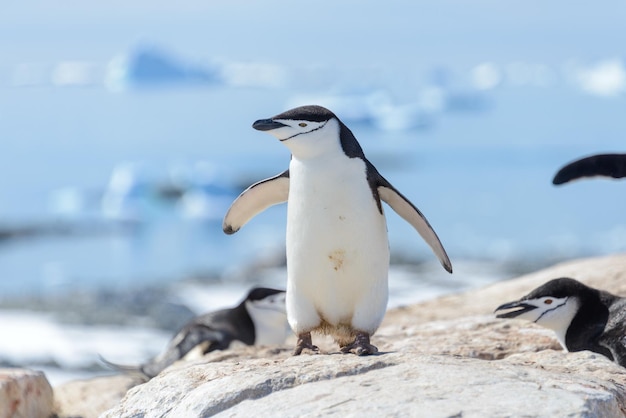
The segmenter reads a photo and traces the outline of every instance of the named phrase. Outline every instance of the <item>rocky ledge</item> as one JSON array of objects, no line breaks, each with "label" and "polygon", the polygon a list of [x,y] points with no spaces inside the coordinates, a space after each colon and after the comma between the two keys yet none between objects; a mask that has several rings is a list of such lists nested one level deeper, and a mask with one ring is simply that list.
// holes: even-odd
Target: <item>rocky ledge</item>
[{"label": "rocky ledge", "polygon": [[327,340],[324,354],[290,357],[291,346],[257,349],[241,346],[222,352],[215,352],[194,361],[179,362],[145,384],[134,376],[117,376],[71,383],[55,388],[56,413],[61,417],[141,417],[267,416],[317,416],[332,415],[463,417],[491,417],[514,416],[537,417],[622,417],[626,412],[626,370],[601,356],[590,352],[568,353],[563,351],[551,332],[526,322],[495,319],[491,311],[501,303],[516,299],[550,279],[566,276],[575,278],[589,285],[626,295],[626,254],[568,262],[522,277],[463,294],[451,295],[389,312],[373,341],[381,351],[379,355],[367,357],[338,354]]}]

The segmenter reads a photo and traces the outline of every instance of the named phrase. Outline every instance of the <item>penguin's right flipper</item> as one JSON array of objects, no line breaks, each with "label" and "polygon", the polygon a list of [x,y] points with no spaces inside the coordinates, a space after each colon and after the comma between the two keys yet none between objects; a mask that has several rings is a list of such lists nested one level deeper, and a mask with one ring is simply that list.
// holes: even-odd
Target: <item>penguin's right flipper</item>
[{"label": "penguin's right flipper", "polygon": [[602,176],[616,178],[621,178],[626,177],[626,154],[599,154],[580,159],[572,162],[566,165],[559,170],[553,179],[553,184],[558,185],[566,183],[570,181],[585,177]]},{"label": "penguin's right flipper", "polygon": [[223,231],[229,235],[235,233],[253,217],[269,207],[287,201],[289,192],[289,169],[278,175],[261,181],[254,184],[240,194],[230,207],[223,221]]}]

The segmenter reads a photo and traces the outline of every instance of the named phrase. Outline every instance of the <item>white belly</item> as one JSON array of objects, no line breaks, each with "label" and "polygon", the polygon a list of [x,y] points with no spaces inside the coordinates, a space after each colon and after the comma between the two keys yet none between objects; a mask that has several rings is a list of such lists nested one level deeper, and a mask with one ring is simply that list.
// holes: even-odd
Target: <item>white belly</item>
[{"label": "white belly", "polygon": [[287,268],[288,272],[287,311],[290,324],[296,333],[309,331],[322,323],[333,326],[340,326],[373,333],[382,321],[387,303],[387,280],[389,260],[389,250],[385,218],[378,208],[366,179],[364,162],[357,158],[339,157],[331,161],[315,162],[301,162],[293,157],[290,167],[290,185],[288,205],[287,236]]}]

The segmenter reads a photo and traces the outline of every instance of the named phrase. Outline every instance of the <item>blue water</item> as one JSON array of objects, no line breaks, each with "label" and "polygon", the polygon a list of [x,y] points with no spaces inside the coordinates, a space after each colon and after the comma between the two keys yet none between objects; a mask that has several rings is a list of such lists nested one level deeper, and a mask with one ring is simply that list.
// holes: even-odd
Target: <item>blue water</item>
[{"label": "blue water", "polygon": [[[585,93],[566,76],[572,62],[587,65],[621,56],[625,30],[618,16],[625,5],[615,1],[602,6],[533,2],[504,6],[497,2],[389,2],[379,9],[351,2],[342,3],[320,2],[312,9],[295,8],[291,3],[275,1],[257,5],[240,2],[188,2],[167,6],[148,3],[93,5],[73,4],[65,8],[11,4],[0,16],[0,81],[0,224],[12,226],[60,219],[73,222],[98,219],[97,209],[61,216],[52,212],[51,199],[59,189],[71,187],[85,193],[101,193],[115,167],[126,161],[139,165],[141,178],[150,183],[167,180],[172,166],[191,166],[200,160],[213,165],[219,183],[234,189],[285,170],[290,154],[275,139],[251,129],[252,121],[279,113],[297,96],[386,90],[398,104],[413,102],[424,87],[435,84],[445,91],[478,100],[466,108],[434,111],[425,126],[404,131],[383,131],[368,123],[346,120],[377,168],[422,210],[437,231],[452,259],[489,259],[497,263],[533,259],[553,259],[626,251],[626,183],[592,179],[560,187],[551,186],[551,178],[560,166],[581,156],[601,152],[624,152],[626,127],[624,90],[609,98]],[[0,245],[0,292],[4,294],[64,291],[78,287],[125,286],[164,282],[207,271],[225,275],[237,266],[283,251],[285,208],[278,206],[259,216],[233,237],[222,234],[219,219],[210,221],[186,220],[175,207],[142,201],[138,210],[139,226],[134,232],[13,240]],[[101,82],[109,61],[116,55],[146,43],[160,45],[176,57],[199,65],[227,61],[276,65],[289,75],[280,85],[245,87],[223,84],[170,86],[113,92]],[[469,81],[472,68],[488,60],[502,69],[515,62],[539,63],[551,71],[547,85],[510,83],[506,78],[492,90],[476,91]],[[433,259],[428,249],[410,227],[387,209],[392,252],[414,259]],[[49,80],[56,64],[70,59],[93,62],[95,81],[79,87],[53,85]],[[37,63],[42,75],[30,86],[15,86],[15,74],[23,63]]]}]

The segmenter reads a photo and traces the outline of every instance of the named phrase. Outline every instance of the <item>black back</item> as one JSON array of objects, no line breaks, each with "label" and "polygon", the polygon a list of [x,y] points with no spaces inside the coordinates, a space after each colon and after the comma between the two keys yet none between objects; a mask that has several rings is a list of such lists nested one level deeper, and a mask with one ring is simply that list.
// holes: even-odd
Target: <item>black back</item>
[{"label": "black back", "polygon": [[553,184],[558,185],[583,177],[602,176],[617,178],[626,177],[626,154],[599,154],[574,161],[566,165],[558,171],[553,180]]}]

